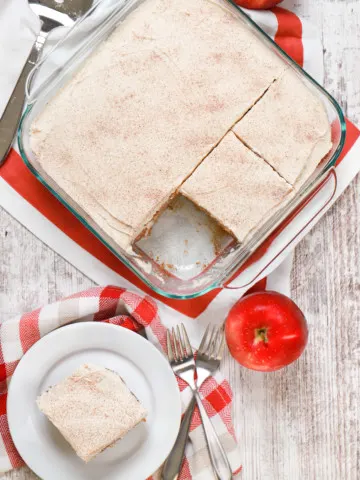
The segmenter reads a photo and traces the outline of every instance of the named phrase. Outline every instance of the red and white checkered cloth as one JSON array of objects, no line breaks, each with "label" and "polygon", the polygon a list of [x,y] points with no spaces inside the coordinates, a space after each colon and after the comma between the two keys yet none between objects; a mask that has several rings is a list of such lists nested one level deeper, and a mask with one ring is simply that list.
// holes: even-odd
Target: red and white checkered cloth
[{"label": "red and white checkered cloth", "polygon": [[[4,321],[0,326],[0,439],[0,472],[22,466],[23,462],[13,443],[8,427],[6,409],[7,389],[15,369],[20,359],[32,345],[45,335],[55,329],[74,321],[100,321],[117,325],[136,331],[145,326],[147,336],[160,350],[166,347],[166,329],[161,322],[158,312],[157,304],[148,296],[142,296],[121,288],[109,286],[92,288],[15,318]],[[204,404],[228,456],[231,465],[235,474],[239,473],[241,469],[240,456],[231,419],[231,407],[232,393],[228,384],[218,372],[214,377],[210,377],[200,389]],[[214,478],[198,411],[196,409],[191,426],[190,441],[186,449],[186,457],[178,480],[207,479]],[[184,381],[179,380],[183,412],[191,399],[191,391]],[[159,473],[155,472],[153,479],[159,478]]]}]

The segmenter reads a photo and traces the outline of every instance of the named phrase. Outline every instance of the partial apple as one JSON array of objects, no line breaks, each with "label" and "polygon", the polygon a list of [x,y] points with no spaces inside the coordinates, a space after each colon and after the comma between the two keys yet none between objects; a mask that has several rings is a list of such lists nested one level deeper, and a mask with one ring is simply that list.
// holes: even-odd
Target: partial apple
[{"label": "partial apple", "polygon": [[234,0],[234,4],[235,3],[240,6],[249,9],[267,9],[271,8],[280,3],[281,3],[282,0]]},{"label": "partial apple", "polygon": [[301,310],[291,299],[277,292],[265,291],[251,294],[240,299],[230,311],[225,324],[225,331],[226,339],[231,355],[243,366],[253,370],[268,372],[275,371],[288,365],[300,357],[307,343],[308,335],[307,322]]}]

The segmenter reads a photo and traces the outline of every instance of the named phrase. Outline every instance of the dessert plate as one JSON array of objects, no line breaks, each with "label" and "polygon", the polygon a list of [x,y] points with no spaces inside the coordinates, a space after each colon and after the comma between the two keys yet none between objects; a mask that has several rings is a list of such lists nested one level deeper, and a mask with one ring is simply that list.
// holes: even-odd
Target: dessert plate
[{"label": "dessert plate", "polygon": [[[178,385],[167,360],[152,344],[139,335],[120,326],[90,322],[84,322],[63,327],[45,336],[26,353],[16,369],[10,384],[7,405],[9,427],[15,445],[27,465],[44,480],[130,480],[143,480],[154,473],[167,457],[176,439],[180,424],[181,406]],[[111,448],[107,449],[87,464],[77,457],[72,448],[57,430],[39,410],[36,404],[36,397],[50,386],[55,384],[70,374],[82,364],[87,362],[103,366],[119,373],[130,389],[148,411],[147,421],[139,425]]]}]

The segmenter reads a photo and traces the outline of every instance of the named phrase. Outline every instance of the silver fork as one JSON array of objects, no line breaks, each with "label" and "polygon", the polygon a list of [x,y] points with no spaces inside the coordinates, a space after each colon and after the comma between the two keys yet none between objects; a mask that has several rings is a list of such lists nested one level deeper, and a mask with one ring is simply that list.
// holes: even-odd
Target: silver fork
[{"label": "silver fork", "polygon": [[0,166],[4,163],[6,159],[18,127],[25,101],[25,88],[27,77],[39,59],[49,32],[59,26],[72,26],[76,20],[82,16],[85,12],[91,8],[93,0],[28,0],[29,6],[37,16],[38,15],[41,21],[41,29],[15,86],[11,96],[0,120]]},{"label": "silver fork", "polygon": [[[178,477],[180,470],[193,412],[196,400],[198,405],[203,425],[212,465],[218,480],[232,480],[232,472],[225,452],[203,405],[198,390],[202,384],[219,366],[224,344],[224,337],[222,328],[207,328],[199,348],[196,364],[193,353],[184,325],[181,325],[181,334],[179,327],[172,329],[172,335],[168,330],[167,337],[168,357],[174,373],[188,383],[194,394],[193,398],[186,412],[175,444],[163,468],[162,475],[162,480],[174,480]],[[194,377],[195,370],[197,370],[197,382]]]}]

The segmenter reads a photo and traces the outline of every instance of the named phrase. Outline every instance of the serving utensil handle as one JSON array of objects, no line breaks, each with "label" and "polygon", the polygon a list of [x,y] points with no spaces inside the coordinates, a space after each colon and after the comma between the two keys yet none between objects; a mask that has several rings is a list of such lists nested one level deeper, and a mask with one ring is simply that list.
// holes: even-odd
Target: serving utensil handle
[{"label": "serving utensil handle", "polygon": [[196,402],[195,396],[193,396],[187,409],[184,415],[176,441],[166,461],[165,461],[161,476],[161,480],[175,480],[178,478],[181,468],[184,456],[185,448],[187,442],[192,418]]},{"label": "serving utensil handle", "polygon": [[206,441],[208,446],[211,461],[217,480],[231,480],[233,477],[230,465],[226,453],[223,448],[216,432],[209,418],[204,406],[203,406],[201,398],[197,389],[194,393],[200,413],[205,434]]},{"label": "serving utensil handle", "polygon": [[40,32],[35,42],[14,89],[4,112],[0,120],[0,166],[3,164],[11,147],[15,135],[20,121],[25,101],[25,88],[27,77],[39,58],[43,48],[47,35],[45,32]]}]

